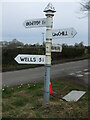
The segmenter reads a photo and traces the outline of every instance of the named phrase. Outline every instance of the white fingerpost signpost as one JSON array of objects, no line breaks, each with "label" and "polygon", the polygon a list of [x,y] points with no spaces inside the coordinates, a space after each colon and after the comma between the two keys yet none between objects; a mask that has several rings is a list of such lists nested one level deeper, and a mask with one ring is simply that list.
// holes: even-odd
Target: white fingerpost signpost
[{"label": "white fingerpost signpost", "polygon": [[20,54],[16,56],[15,59],[17,63],[22,64],[45,64],[45,55],[30,55],[24,54]]},{"label": "white fingerpost signpost", "polygon": [[60,45],[52,45],[52,39],[68,38],[70,38],[74,37],[77,33],[74,28],[68,28],[62,29],[52,30],[53,26],[53,17],[55,12],[56,12],[54,7],[53,7],[51,3],[50,2],[44,10],[46,17],[46,18],[33,19],[27,20],[22,24],[26,27],[24,28],[33,28],[42,27],[46,27],[46,55],[29,55],[21,54],[17,55],[15,59],[17,63],[22,64],[45,64],[45,71],[44,86],[44,104],[45,106],[48,102],[49,104],[49,91],[50,79],[50,75],[51,59],[51,52],[62,52],[62,46]]},{"label": "white fingerpost signpost", "polygon": [[46,57],[45,72],[44,87],[44,104],[47,105],[45,104],[49,103],[49,90],[50,78],[50,74],[51,60],[51,53],[52,39],[52,34],[53,20],[54,13],[56,12],[54,7],[53,7],[51,3],[49,3],[45,9],[44,12],[47,14],[45,14],[47,18],[46,34]]}]

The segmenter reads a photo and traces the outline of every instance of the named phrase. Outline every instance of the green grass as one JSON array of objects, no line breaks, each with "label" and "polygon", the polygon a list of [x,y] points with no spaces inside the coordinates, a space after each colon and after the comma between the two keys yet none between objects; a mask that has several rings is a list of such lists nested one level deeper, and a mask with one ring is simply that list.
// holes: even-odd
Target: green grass
[{"label": "green grass", "polygon": [[[3,118],[77,118],[87,118],[88,116],[88,96],[89,92],[88,92],[87,88],[85,88],[78,84],[74,82],[73,82],[72,78],[68,77],[64,78],[59,79],[61,80],[56,80],[51,82],[52,84],[53,91],[55,92],[54,96],[50,96],[50,104],[46,106],[43,106],[43,86],[44,88],[43,82],[38,83],[34,83],[30,84],[17,86],[13,88],[8,88],[4,86],[4,88],[2,92],[2,97],[3,95],[2,101],[3,99],[2,106],[3,110],[2,111]],[[81,90],[86,91],[86,93],[79,101],[75,102],[67,102],[61,98],[69,92],[72,90]]]}]

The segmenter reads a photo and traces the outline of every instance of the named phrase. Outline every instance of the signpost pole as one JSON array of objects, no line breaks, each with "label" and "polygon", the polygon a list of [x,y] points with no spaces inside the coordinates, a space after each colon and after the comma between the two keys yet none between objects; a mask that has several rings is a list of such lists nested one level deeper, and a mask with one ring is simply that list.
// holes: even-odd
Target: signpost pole
[{"label": "signpost pole", "polygon": [[44,12],[46,12],[47,21],[46,32],[46,59],[45,68],[45,72],[44,87],[44,105],[48,104],[49,102],[49,92],[50,78],[50,74],[51,60],[51,53],[52,39],[52,34],[53,20],[54,12],[56,12],[54,8],[50,2],[45,9]]}]

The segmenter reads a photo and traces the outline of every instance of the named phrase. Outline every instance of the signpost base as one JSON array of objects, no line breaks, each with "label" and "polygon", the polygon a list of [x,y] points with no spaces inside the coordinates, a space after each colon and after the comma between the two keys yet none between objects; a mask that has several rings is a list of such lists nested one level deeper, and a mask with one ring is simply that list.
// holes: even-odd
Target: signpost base
[{"label": "signpost base", "polygon": [[51,65],[45,65],[45,72],[44,85],[44,105],[49,103],[49,91],[50,79],[50,69]]}]

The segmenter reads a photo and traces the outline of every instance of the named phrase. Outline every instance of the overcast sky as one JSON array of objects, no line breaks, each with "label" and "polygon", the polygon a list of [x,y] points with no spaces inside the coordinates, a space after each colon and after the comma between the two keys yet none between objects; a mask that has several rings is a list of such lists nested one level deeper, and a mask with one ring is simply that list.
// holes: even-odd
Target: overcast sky
[{"label": "overcast sky", "polygon": [[[46,17],[44,12],[43,11],[46,6],[47,6],[48,2],[27,2],[23,1],[25,2],[3,2],[2,5],[2,39],[5,40],[10,41],[15,38],[20,41],[26,43],[32,44],[33,43],[42,43],[42,32],[46,33],[46,28],[38,27],[40,28],[26,28],[23,26],[23,22],[26,20],[33,19],[44,18]],[[80,6],[79,2],[72,2],[68,1],[70,2],[52,2],[52,3],[56,10],[56,12],[54,16],[53,23],[53,29],[57,29],[68,28],[72,27],[77,31],[77,35],[73,38],[61,39],[53,39],[52,42],[58,44],[56,43],[63,44],[61,43],[71,44],[71,45],[76,43],[80,43],[82,40],[86,46],[88,43],[88,17],[81,19],[77,18],[81,15],[79,14],[78,14]]]}]

